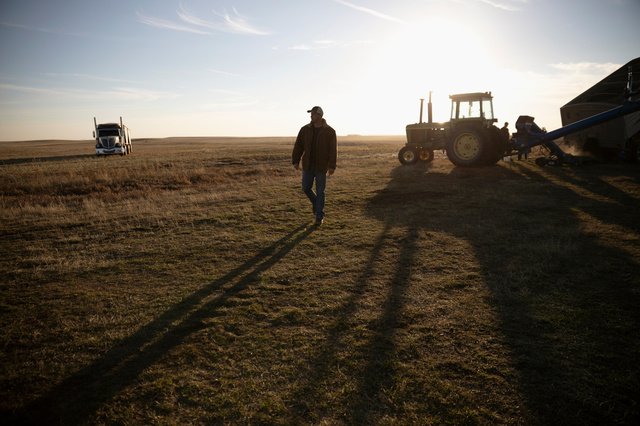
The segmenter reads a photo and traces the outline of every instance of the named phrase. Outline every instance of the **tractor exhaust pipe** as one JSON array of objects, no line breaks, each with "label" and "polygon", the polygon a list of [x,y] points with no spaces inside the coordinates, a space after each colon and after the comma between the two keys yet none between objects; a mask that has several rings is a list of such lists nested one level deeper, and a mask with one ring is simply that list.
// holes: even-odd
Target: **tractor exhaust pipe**
[{"label": "tractor exhaust pipe", "polygon": [[[431,99],[432,97],[432,93],[430,90],[429,94],[428,105],[428,123],[432,125],[432,103]],[[420,110],[419,123],[422,124],[423,122],[423,110],[424,98],[420,98]]]}]

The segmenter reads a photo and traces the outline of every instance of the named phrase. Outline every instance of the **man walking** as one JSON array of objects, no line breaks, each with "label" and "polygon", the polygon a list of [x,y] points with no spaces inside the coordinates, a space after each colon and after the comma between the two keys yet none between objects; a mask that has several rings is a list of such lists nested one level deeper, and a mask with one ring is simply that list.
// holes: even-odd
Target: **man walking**
[{"label": "man walking", "polygon": [[[335,130],[328,125],[323,117],[323,111],[321,107],[315,106],[307,111],[311,117],[311,122],[300,129],[292,153],[292,162],[297,171],[300,167],[300,163],[302,159],[302,189],[312,203],[313,212],[316,219],[314,223],[318,226],[322,224],[324,219],[325,192],[327,177],[332,175],[336,169],[337,153],[337,140]],[[313,188],[314,180],[316,188],[314,193]]]}]

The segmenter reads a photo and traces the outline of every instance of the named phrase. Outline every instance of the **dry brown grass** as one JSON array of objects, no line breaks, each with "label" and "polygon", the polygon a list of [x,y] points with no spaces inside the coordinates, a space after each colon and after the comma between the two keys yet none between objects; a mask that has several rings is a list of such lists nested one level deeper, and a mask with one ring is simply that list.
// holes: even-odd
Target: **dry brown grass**
[{"label": "dry brown grass", "polygon": [[0,315],[0,406],[4,417],[13,422],[80,424],[132,423],[369,424],[631,424],[638,420],[639,286],[640,244],[637,214],[640,197],[640,171],[633,165],[609,164],[578,168],[538,168],[531,162],[513,162],[486,169],[456,169],[439,153],[430,166],[401,167],[395,157],[402,138],[340,138],[339,171],[329,182],[326,225],[314,230],[309,205],[299,189],[299,177],[288,163],[293,138],[247,139],[193,138],[137,141],[132,157],[93,158],[91,142],[0,143],[1,284]]}]

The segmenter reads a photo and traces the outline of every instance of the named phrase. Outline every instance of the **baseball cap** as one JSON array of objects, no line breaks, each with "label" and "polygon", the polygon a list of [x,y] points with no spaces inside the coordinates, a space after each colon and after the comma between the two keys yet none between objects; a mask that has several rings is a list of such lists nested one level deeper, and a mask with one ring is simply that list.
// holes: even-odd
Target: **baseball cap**
[{"label": "baseball cap", "polygon": [[306,112],[310,113],[312,112],[320,114],[321,116],[323,115],[323,111],[321,107],[319,106],[314,106],[314,107]]}]

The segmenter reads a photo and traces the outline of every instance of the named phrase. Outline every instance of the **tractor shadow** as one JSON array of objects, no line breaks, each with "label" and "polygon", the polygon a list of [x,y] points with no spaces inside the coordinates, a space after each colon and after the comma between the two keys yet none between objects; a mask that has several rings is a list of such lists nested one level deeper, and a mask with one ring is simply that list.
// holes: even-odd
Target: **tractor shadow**
[{"label": "tractor shadow", "polygon": [[[378,319],[367,326],[373,335],[359,352],[365,368],[351,372],[357,383],[346,400],[343,416],[348,424],[371,424],[401,408],[389,402],[389,395],[401,387],[423,390],[425,382],[399,383],[399,333],[408,326],[406,313],[412,288],[417,285],[412,271],[421,267],[422,274],[436,276],[455,269],[456,256],[434,259],[422,247],[421,240],[445,234],[467,244],[477,264],[479,280],[486,291],[486,308],[496,313],[497,331],[477,336],[478,340],[502,342],[514,371],[506,372],[488,366],[488,370],[515,382],[508,385],[519,395],[512,400],[492,401],[487,404],[498,406],[521,400],[524,406],[499,409],[532,424],[574,424],[633,423],[640,415],[638,403],[638,368],[631,354],[640,353],[638,305],[640,301],[639,285],[640,227],[636,214],[640,205],[639,170],[628,168],[541,169],[529,162],[485,168],[425,167],[396,166],[386,187],[376,192],[365,207],[369,215],[383,223],[383,230],[375,242],[360,277],[312,364],[317,366],[295,396],[296,401],[304,394],[312,401],[323,398],[318,385],[330,379],[352,317],[356,313],[387,244],[397,244],[397,257]],[[464,420],[454,403],[445,407],[437,399],[426,401],[408,391],[402,403],[428,407],[448,419]],[[463,340],[455,343],[463,365],[473,365],[480,356],[478,348]],[[454,378],[481,388],[489,383],[474,371],[460,370],[453,373]],[[317,403],[293,408],[303,419],[314,419]],[[473,285],[462,279],[450,288],[449,298]],[[635,182],[635,192],[623,189],[616,182]],[[438,310],[438,300],[431,300],[424,310]],[[465,306],[458,306],[456,314],[464,318]],[[432,335],[422,340],[437,347]],[[438,362],[431,358],[421,362]]]},{"label": "tractor shadow", "polygon": [[90,424],[98,409],[136,381],[142,372],[159,361],[170,351],[180,345],[191,335],[207,327],[206,320],[216,315],[229,299],[258,284],[260,275],[278,263],[317,228],[308,224],[303,224],[259,252],[239,266],[193,293],[127,338],[115,345],[98,359],[63,381],[16,413],[1,413],[5,424]]}]

